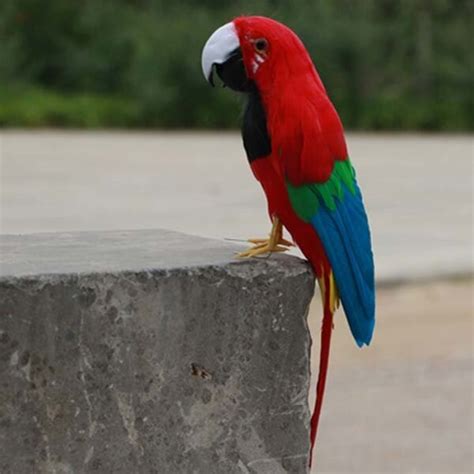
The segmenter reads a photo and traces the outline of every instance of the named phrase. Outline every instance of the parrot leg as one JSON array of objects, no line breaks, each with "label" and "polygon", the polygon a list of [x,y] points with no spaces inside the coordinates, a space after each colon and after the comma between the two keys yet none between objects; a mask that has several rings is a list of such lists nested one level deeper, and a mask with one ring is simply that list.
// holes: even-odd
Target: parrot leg
[{"label": "parrot leg", "polygon": [[283,238],[283,227],[281,222],[278,217],[274,217],[273,220],[272,230],[268,239],[249,239],[249,242],[256,244],[247,250],[238,254],[238,257],[244,258],[247,257],[252,257],[268,253],[277,252],[284,252],[294,245],[293,243]]}]

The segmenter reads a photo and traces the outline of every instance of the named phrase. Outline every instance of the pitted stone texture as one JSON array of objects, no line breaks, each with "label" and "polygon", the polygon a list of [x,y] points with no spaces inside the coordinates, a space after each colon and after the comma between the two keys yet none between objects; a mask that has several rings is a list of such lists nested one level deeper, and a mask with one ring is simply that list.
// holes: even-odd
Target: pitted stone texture
[{"label": "pitted stone texture", "polygon": [[[309,414],[307,403],[310,338],[305,319],[315,283],[307,263],[292,257],[278,256],[237,262],[233,259],[234,245],[179,235],[180,244],[192,265],[184,267],[163,245],[173,234],[154,231],[158,245],[148,251],[146,271],[133,265],[138,241],[153,241],[153,231],[139,232],[88,234],[49,235],[47,245],[43,235],[36,236],[43,245],[40,263],[24,247],[28,245],[39,246],[34,236],[9,238],[9,249],[16,249],[18,273],[14,264],[0,282],[0,472],[5,473],[237,473],[304,473],[307,469]],[[106,260],[114,263],[113,245],[125,256],[116,258],[114,269],[101,272],[95,257],[94,273],[87,272],[88,241],[110,242]],[[76,264],[62,262],[62,274],[44,258],[66,239],[73,239]],[[29,255],[29,261],[21,261],[21,255]],[[67,247],[60,252],[67,258]],[[77,253],[84,253],[82,262]]]}]

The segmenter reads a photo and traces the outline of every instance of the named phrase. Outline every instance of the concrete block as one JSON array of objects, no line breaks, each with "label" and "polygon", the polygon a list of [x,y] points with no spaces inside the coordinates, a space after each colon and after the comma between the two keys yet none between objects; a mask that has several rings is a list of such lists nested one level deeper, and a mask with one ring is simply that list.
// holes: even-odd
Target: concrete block
[{"label": "concrete block", "polygon": [[0,472],[6,473],[227,473],[306,473],[310,413],[307,405],[310,341],[306,318],[315,283],[307,263],[294,257],[281,255],[241,261],[232,258],[238,246],[166,231],[142,231],[1,236],[0,314]]}]

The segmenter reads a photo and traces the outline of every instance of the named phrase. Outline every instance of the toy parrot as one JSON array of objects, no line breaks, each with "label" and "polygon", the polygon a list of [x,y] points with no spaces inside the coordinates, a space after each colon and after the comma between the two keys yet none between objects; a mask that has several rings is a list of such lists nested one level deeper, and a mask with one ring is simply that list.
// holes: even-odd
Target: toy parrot
[{"label": "toy parrot", "polygon": [[358,346],[370,344],[375,324],[375,291],[373,258],[369,226],[360,190],[347,151],[342,124],[304,45],[294,32],[284,25],[270,18],[255,16],[241,16],[216,30],[207,41],[202,52],[202,68],[206,79],[213,85],[215,71],[225,86],[248,95],[242,126],[243,144],[253,173],[262,186],[267,198],[272,227],[269,239],[250,239],[254,246],[239,255],[245,257],[288,250],[293,243],[283,238],[283,225],[309,261],[318,280],[323,302],[320,361],[315,409],[311,421],[311,440],[310,464],[320,416],[326,380],[334,313],[341,301],[352,333]]}]

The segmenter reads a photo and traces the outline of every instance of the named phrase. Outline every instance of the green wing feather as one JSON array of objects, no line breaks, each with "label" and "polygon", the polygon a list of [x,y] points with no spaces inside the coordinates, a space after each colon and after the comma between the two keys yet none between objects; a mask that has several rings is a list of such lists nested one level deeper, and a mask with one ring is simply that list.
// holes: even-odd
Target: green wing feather
[{"label": "green wing feather", "polygon": [[[292,206],[297,215],[303,220],[309,222],[318,211],[321,201],[331,210],[336,210],[336,199],[342,199],[343,195],[343,189],[342,184],[345,184],[352,194],[356,193],[355,184],[355,171],[349,159],[342,161],[336,161],[330,178],[325,183],[316,183],[297,186],[292,185],[288,180],[286,184]],[[319,199],[314,199],[315,195]]]}]

